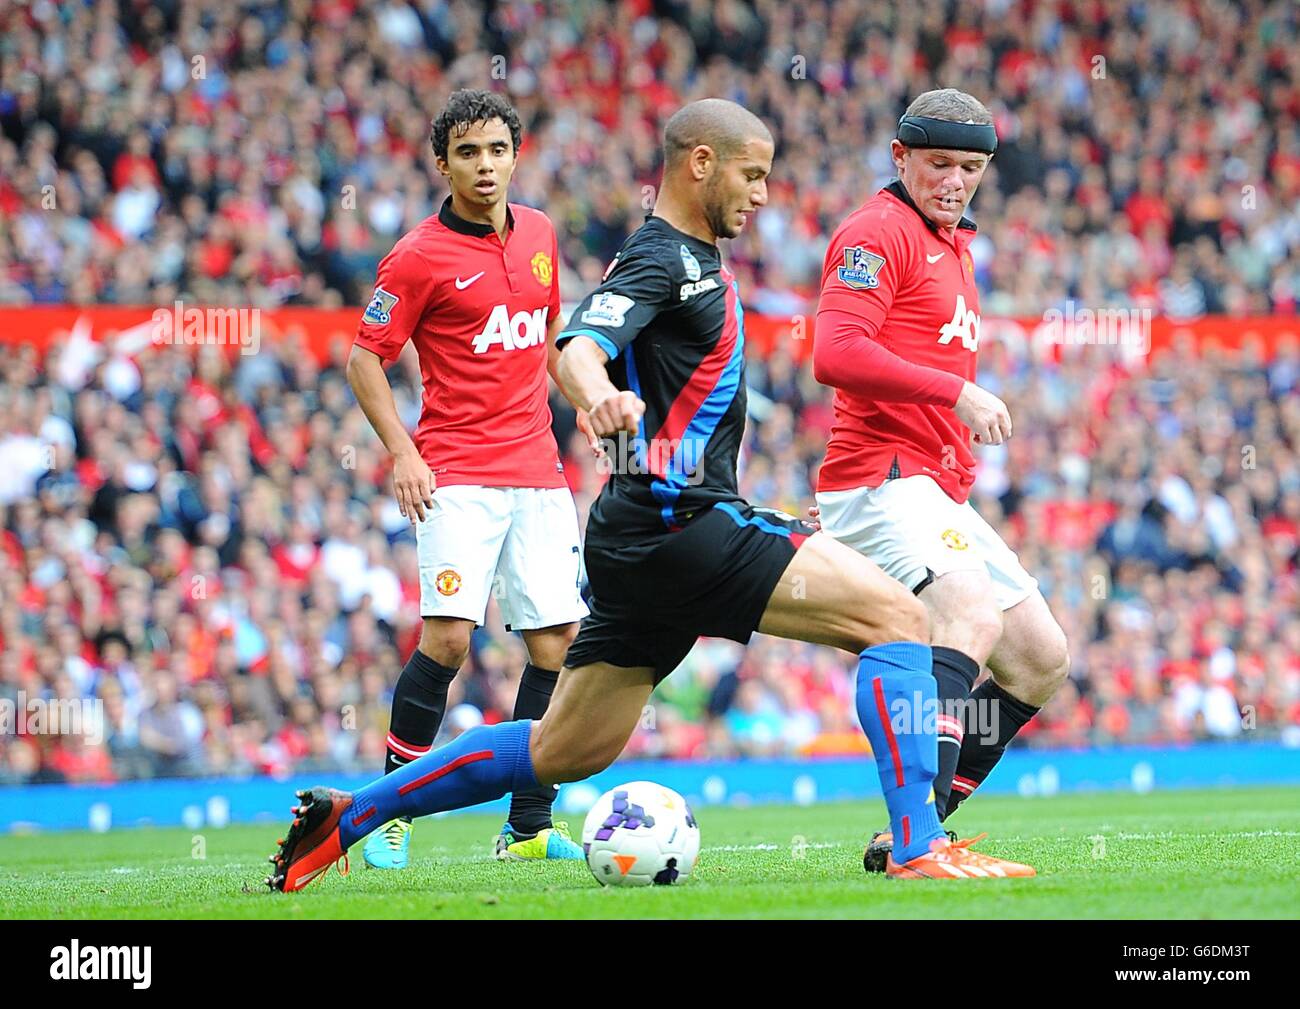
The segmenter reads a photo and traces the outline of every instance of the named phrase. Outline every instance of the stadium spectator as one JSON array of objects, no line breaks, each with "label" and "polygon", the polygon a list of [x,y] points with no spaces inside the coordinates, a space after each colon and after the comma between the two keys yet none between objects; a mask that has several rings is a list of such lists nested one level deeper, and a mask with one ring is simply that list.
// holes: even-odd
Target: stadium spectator
[{"label": "stadium spectator", "polygon": [[[169,667],[155,670],[152,680],[152,699],[138,717],[137,726],[139,745],[150,758],[152,776],[169,777],[195,773],[202,768],[200,749],[204,725],[198,709],[189,701],[180,699],[177,678]],[[183,659],[178,652],[172,659],[178,665]]]}]

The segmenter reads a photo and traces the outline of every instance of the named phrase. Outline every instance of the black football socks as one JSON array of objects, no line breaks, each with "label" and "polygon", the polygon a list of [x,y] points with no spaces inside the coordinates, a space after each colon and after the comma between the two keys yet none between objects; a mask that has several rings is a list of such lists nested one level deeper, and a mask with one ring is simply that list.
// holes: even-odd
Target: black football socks
[{"label": "black football socks", "polygon": [[962,748],[965,722],[965,709],[980,668],[974,659],[960,650],[943,646],[933,646],[932,670],[936,680],[939,709],[936,726],[938,739],[938,770],[933,783],[936,809],[939,819],[943,820],[948,809],[954,774]]},{"label": "black football socks", "polygon": [[971,693],[958,763],[953,777],[951,793],[945,815],[950,815],[985,779],[1000,759],[1008,744],[1025,724],[1040,710],[1014,697],[989,678]]},{"label": "black football socks", "polygon": [[403,669],[394,691],[384,771],[387,774],[428,753],[444,717],[449,686],[457,672],[456,668],[444,666],[416,649]]},{"label": "black football socks", "polygon": [[[551,813],[557,787],[549,785],[540,785],[536,788],[513,793],[508,819],[517,839],[529,838],[552,825]],[[560,671],[543,669],[529,662],[525,666],[519,685],[513,713],[513,720],[539,720],[547,708]]]}]

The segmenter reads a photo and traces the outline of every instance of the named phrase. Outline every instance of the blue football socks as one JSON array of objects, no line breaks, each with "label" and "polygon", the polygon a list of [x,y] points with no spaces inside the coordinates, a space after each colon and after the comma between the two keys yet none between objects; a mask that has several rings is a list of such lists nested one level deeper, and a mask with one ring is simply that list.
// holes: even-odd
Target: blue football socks
[{"label": "blue football socks", "polygon": [[894,862],[901,864],[928,851],[931,841],[944,836],[934,802],[933,781],[938,768],[938,743],[936,729],[937,689],[932,670],[932,653],[929,645],[907,642],[896,642],[868,648],[861,653],[857,681],[857,712],[863,728],[870,741],[890,817]]},{"label": "blue football socks", "polygon": [[532,721],[522,720],[472,728],[450,743],[431,752],[374,781],[353,794],[353,803],[340,822],[340,842],[345,849],[397,816],[417,817],[446,810],[467,807],[513,792],[538,787],[528,747]]}]

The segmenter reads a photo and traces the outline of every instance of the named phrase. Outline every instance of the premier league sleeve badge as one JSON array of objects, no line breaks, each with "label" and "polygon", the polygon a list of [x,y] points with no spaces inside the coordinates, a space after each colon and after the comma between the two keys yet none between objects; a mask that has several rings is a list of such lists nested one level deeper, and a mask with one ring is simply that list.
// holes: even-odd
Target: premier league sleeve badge
[{"label": "premier league sleeve badge", "polygon": [[879,286],[878,272],[886,261],[882,256],[859,247],[855,246],[844,249],[845,264],[837,269],[839,279],[846,286],[856,290],[874,289]]}]

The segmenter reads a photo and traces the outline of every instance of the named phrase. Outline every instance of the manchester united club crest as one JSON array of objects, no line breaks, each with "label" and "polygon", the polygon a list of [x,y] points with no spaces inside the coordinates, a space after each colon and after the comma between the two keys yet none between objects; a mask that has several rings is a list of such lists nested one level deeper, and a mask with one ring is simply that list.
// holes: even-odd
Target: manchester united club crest
[{"label": "manchester united club crest", "polygon": [[858,290],[874,289],[879,286],[878,272],[886,261],[884,257],[860,247],[849,247],[844,250],[844,265],[837,269],[839,280],[850,288]]},{"label": "manchester united club crest", "polygon": [[553,279],[553,266],[551,257],[546,252],[537,252],[532,258],[530,263],[532,272],[536,280],[544,287],[550,287]]},{"label": "manchester united club crest", "polygon": [[968,549],[968,542],[965,536],[960,532],[954,529],[947,529],[941,534],[941,538],[947,547],[954,550],[961,551]]},{"label": "manchester united club crest", "polygon": [[444,569],[436,575],[435,582],[437,590],[442,596],[452,596],[460,590],[462,578],[454,569]]}]

